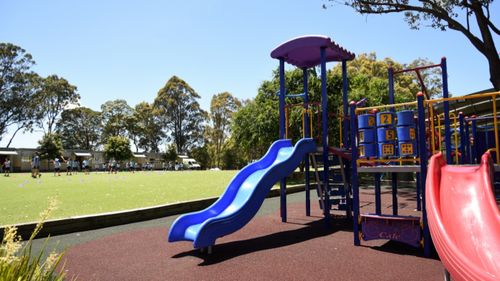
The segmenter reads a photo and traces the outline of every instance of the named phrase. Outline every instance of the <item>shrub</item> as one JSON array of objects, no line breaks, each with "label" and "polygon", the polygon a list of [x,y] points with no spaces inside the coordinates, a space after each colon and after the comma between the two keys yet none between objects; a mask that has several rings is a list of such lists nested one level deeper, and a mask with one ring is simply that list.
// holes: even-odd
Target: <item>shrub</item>
[{"label": "shrub", "polygon": [[43,227],[43,223],[49,216],[52,211],[56,208],[57,202],[55,199],[51,199],[48,208],[40,214],[40,221],[31,235],[29,239],[24,245],[21,241],[21,237],[17,235],[17,228],[11,226],[5,227],[4,236],[0,245],[0,280],[20,280],[38,280],[42,281],[51,280],[65,280],[64,265],[60,271],[56,270],[64,254],[53,251],[44,259],[48,237],[46,240],[40,252],[36,256],[32,251],[32,244],[33,240]]}]

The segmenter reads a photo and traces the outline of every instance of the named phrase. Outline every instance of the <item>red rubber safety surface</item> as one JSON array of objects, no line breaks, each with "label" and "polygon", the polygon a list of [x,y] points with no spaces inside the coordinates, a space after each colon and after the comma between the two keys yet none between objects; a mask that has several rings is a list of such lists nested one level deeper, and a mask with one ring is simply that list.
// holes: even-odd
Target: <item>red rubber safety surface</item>
[{"label": "red rubber safety surface", "polygon": [[[288,204],[288,223],[282,223],[278,211],[271,215],[258,216],[242,229],[232,234],[217,240],[210,256],[192,248],[192,243],[188,242],[167,243],[168,226],[147,228],[114,234],[71,247],[65,253],[66,268],[68,276],[77,276],[79,280],[327,280],[442,280],[443,268],[441,262],[434,258],[425,258],[420,255],[422,251],[395,242],[377,241],[362,242],[363,246],[357,247],[353,245],[352,225],[341,219],[334,220],[331,228],[326,228],[317,203],[313,200],[311,218],[304,215],[304,204]],[[401,214],[418,214],[413,211],[414,203],[410,195],[405,197],[400,195]],[[361,196],[361,202],[369,212],[372,207],[373,196],[363,192]],[[386,214],[391,212],[390,197],[386,192],[383,197],[383,210]]]}]

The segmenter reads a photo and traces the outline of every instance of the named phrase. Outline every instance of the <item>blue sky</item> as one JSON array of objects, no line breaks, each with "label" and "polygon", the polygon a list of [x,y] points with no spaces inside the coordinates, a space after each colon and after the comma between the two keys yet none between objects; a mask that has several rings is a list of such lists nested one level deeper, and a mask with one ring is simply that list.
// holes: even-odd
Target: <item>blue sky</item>
[{"label": "blue sky", "polygon": [[[253,98],[262,80],[268,80],[278,63],[268,55],[273,48],[291,38],[307,34],[322,34],[328,36],[347,49],[357,54],[376,51],[378,58],[390,57],[401,63],[408,63],[419,57],[438,62],[442,56],[448,57],[449,89],[455,96],[490,88],[487,62],[462,34],[452,31],[443,32],[424,27],[417,31],[410,29],[403,19],[403,15],[366,16],[355,13],[351,8],[336,4],[325,10],[321,6],[326,2],[318,0],[228,1],[219,0],[203,1],[186,1],[176,0],[162,1],[96,0],[76,1],[0,0],[0,41],[14,43],[32,54],[37,64],[33,70],[43,76],[57,74],[78,87],[82,105],[98,110],[105,101],[123,98],[132,106],[142,101],[152,102],[158,91],[172,75],[177,75],[191,85],[201,96],[200,105],[208,111],[211,96],[227,90],[239,98]],[[16,147],[34,147],[41,134],[18,135],[11,146]],[[491,8],[494,24],[500,25],[499,4],[495,1]],[[6,136],[0,146],[6,145]],[[500,46],[498,35],[495,42]]]}]

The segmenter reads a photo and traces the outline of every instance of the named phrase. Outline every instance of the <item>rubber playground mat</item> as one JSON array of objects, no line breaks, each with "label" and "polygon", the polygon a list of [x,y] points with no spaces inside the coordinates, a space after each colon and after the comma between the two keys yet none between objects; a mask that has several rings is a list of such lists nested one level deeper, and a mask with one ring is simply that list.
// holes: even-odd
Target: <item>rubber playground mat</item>
[{"label": "rubber playground mat", "polygon": [[[79,280],[442,280],[443,267],[437,257],[423,258],[421,250],[395,242],[381,240],[362,242],[362,246],[356,248],[353,244],[352,224],[339,217],[333,220],[330,228],[326,227],[316,200],[312,200],[312,213],[310,217],[305,216],[304,192],[288,196],[288,222],[282,223],[279,214],[279,198],[266,199],[257,216],[247,225],[237,232],[217,240],[211,255],[205,254],[193,249],[190,242],[167,243],[168,228],[176,216],[127,225],[52,237],[49,244],[49,248],[56,245],[60,249],[66,249],[65,259],[68,276],[77,276]],[[420,215],[415,209],[415,192],[410,189],[398,190],[400,215]],[[373,190],[361,190],[361,203],[364,212],[373,212]],[[382,211],[388,214],[392,211],[390,191],[384,189]]]}]

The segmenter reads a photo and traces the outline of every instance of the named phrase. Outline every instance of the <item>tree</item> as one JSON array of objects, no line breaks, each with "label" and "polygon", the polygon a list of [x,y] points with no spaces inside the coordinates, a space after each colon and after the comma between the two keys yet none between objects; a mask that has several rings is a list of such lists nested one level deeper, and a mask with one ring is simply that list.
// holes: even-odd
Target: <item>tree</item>
[{"label": "tree", "polygon": [[[422,89],[422,92],[427,92],[430,98],[437,97],[442,97],[442,73],[441,68],[437,67],[436,68],[421,70],[419,72],[424,86],[420,85]],[[413,61],[406,66],[406,68],[414,68],[431,65],[434,65],[435,63],[427,59],[419,58]],[[414,76],[415,83],[421,84],[416,72],[411,72],[407,74]],[[448,94],[451,96],[451,93]]]},{"label": "tree", "polygon": [[210,142],[214,147],[214,159],[216,167],[220,167],[221,163],[220,162],[225,143],[230,134],[230,126],[233,114],[241,107],[241,102],[227,91],[213,96],[211,101],[210,114],[211,126],[208,133]]},{"label": "tree", "polygon": [[[396,62],[390,58],[378,59],[375,53],[366,54],[362,53],[353,60],[347,63],[347,72],[349,79],[349,99],[354,100],[367,99],[367,106],[374,105],[389,104],[388,75],[388,68],[392,67],[395,71],[410,67],[415,67],[425,63],[433,64],[426,60],[417,60],[407,65]],[[416,95],[421,89],[415,76],[411,73],[403,73],[395,76],[394,80],[395,100],[396,103],[411,101],[416,100]],[[332,75],[340,78],[342,72],[340,63],[332,69]],[[435,81],[432,85],[426,85],[426,87],[434,89],[441,85]]]},{"label": "tree", "polygon": [[64,150],[60,136],[57,134],[44,134],[44,135],[40,141],[38,142],[40,146],[39,145],[38,150],[40,153],[40,157],[43,159],[53,159],[62,155]]},{"label": "tree", "polygon": [[84,107],[76,107],[78,108],[64,110],[61,114],[61,116],[56,125],[56,131],[61,137],[64,147],[69,148],[73,148],[89,150],[94,150],[99,146],[100,136],[102,131],[101,120],[101,116],[100,112],[93,111],[92,109]]},{"label": "tree", "polygon": [[167,145],[166,150],[164,157],[165,160],[171,162],[175,162],[177,159],[178,154],[177,153],[177,149],[175,146],[175,144],[171,143],[172,144]]},{"label": "tree", "polygon": [[148,152],[159,152],[159,145],[165,136],[165,135],[162,131],[159,114],[154,109],[152,105],[146,102],[141,102],[135,106],[132,116],[128,120],[128,125],[127,125],[130,136],[136,148],[136,152],[140,148]]},{"label": "tree", "polygon": [[175,143],[179,153],[186,153],[190,148],[201,144],[203,140],[204,122],[207,116],[206,112],[201,109],[197,101],[200,97],[186,82],[176,76],[174,76],[169,79],[164,87],[160,89],[154,102],[154,107],[160,114],[163,128],[171,135],[167,134],[167,141],[172,141]]},{"label": "tree", "polygon": [[196,147],[192,149],[189,155],[197,161],[200,165],[202,170],[204,170],[210,167],[210,154],[209,154],[207,145],[205,145],[201,147]]},{"label": "tree", "polygon": [[245,157],[248,161],[260,158],[264,154],[271,143],[279,138],[279,125],[278,121],[279,117],[277,100],[265,100],[257,101],[257,97],[256,100],[247,101],[235,114],[233,118],[232,129],[232,136],[231,136],[241,149],[241,153],[245,154]]},{"label": "tree", "polygon": [[[443,31],[450,29],[457,31],[463,34],[482,55],[487,59],[489,66],[490,80],[493,86],[497,91],[500,90],[500,60],[498,51],[495,45],[494,35],[500,35],[500,31],[491,20],[490,6],[493,0],[466,0],[462,1],[440,0],[420,0],[411,2],[407,0],[347,0],[346,5],[353,7],[356,11],[362,14],[377,14],[398,13],[403,12],[405,15],[405,19],[412,29],[419,29],[423,21],[429,23],[431,27],[439,29]],[[471,26],[471,19],[475,19],[477,29]]]},{"label": "tree", "polygon": [[114,159],[118,161],[121,161],[129,159],[132,157],[132,152],[130,149],[130,142],[128,138],[121,136],[112,136],[108,138],[107,142],[104,147],[104,151],[106,158],[110,159]]},{"label": "tree", "polygon": [[102,142],[107,144],[107,140],[112,136],[122,136],[127,137],[128,135],[129,118],[131,118],[133,114],[133,110],[126,101],[121,99],[116,100],[108,101],[104,103],[101,107],[103,126]]},{"label": "tree", "polygon": [[41,89],[37,95],[37,100],[40,110],[42,110],[44,118],[39,122],[39,126],[43,129],[46,134],[52,134],[55,128],[55,125],[60,113],[66,108],[71,105],[78,105],[79,103],[80,96],[76,91],[77,87],[70,84],[66,79],[58,77],[57,75],[50,75],[42,81]]},{"label": "tree", "polygon": [[9,43],[0,43],[0,141],[9,127],[15,125],[16,127],[7,145],[8,148],[17,133],[22,130],[31,130],[33,125],[40,117],[37,113],[38,104],[35,99],[40,83],[40,77],[29,69],[36,63],[30,54],[20,47]]}]

